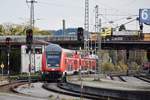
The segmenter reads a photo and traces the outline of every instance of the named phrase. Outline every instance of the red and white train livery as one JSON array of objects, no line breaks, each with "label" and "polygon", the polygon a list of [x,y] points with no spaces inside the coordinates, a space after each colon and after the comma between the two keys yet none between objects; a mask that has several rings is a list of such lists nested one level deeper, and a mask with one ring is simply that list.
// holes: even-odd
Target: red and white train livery
[{"label": "red and white train livery", "polygon": [[65,49],[56,44],[49,44],[45,49],[45,50],[42,56],[42,79],[45,80],[52,80],[56,79],[56,80],[63,77],[64,76],[69,74],[73,74],[79,72],[80,70],[83,71],[94,71],[96,67],[96,60],[93,56],[93,58],[89,56],[90,57],[86,56],[88,57],[82,57],[81,59],[81,54],[76,52],[77,51]]}]

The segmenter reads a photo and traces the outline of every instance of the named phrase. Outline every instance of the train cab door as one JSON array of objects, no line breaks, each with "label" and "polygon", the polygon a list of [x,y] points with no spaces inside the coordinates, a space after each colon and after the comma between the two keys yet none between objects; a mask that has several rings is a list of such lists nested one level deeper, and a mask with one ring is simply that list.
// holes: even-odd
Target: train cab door
[{"label": "train cab door", "polygon": [[90,58],[89,63],[89,69],[90,73],[92,70],[92,65],[91,64],[92,60]]},{"label": "train cab door", "polygon": [[87,67],[86,71],[88,72],[90,68],[89,63],[89,59],[86,59],[86,63]]},{"label": "train cab door", "polygon": [[91,67],[92,65],[92,70],[95,71],[96,65],[96,60],[92,60]]},{"label": "train cab door", "polygon": [[66,67],[66,71],[68,75],[73,73],[73,63],[72,58],[68,58],[67,61]]},{"label": "train cab door", "polygon": [[80,68],[81,72],[85,69],[84,68],[85,64],[83,63],[85,63],[84,60],[85,59],[81,59],[80,61],[81,63],[80,67],[82,68]]},{"label": "train cab door", "polygon": [[65,58],[65,69],[67,69],[69,61],[68,58]]},{"label": "train cab door", "polygon": [[78,60],[76,59],[72,60],[74,61],[74,71],[77,71],[78,65]]},{"label": "train cab door", "polygon": [[62,72],[64,72],[66,68],[65,60],[66,58],[66,54],[62,51],[61,57],[60,68]]}]

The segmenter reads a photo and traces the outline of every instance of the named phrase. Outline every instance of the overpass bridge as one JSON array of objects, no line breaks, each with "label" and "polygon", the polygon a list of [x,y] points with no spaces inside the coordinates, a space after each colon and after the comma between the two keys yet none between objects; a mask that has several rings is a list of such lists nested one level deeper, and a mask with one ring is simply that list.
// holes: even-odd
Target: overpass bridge
[{"label": "overpass bridge", "polygon": [[[10,37],[11,39],[11,43],[10,41],[11,46],[10,61],[10,69],[15,72],[21,72],[20,71],[21,67],[21,45],[25,45],[26,43],[26,36],[0,36],[0,54],[1,56],[0,61],[3,61],[7,66],[7,52],[6,41],[5,41],[7,37]],[[50,42],[60,44],[62,47],[72,49],[79,49],[79,47],[84,47],[84,41],[78,41],[76,36],[51,36],[47,35],[41,36],[38,35],[33,37],[33,44],[39,46],[39,45],[46,45]],[[121,41],[113,40],[111,41],[102,41],[102,49],[106,49],[113,50],[111,49],[117,50],[121,49],[122,50],[124,49],[128,51],[126,51],[128,55],[129,53],[129,50],[136,50],[138,49],[147,50],[149,54],[148,55],[149,57],[150,53],[150,41]],[[95,47],[95,43],[96,42],[92,41],[92,46]],[[6,66],[5,71],[7,71],[7,67]],[[128,58],[128,56],[127,54],[127,58]],[[96,44],[97,46],[97,43]],[[17,71],[16,70],[17,68]]]},{"label": "overpass bridge", "polygon": [[[54,43],[56,43],[60,45],[65,48],[70,48],[79,49],[79,47],[84,47],[84,43],[83,41],[79,41],[77,40],[77,36],[75,35],[58,36],[47,35],[34,35],[33,38],[33,44],[36,45],[45,45],[49,43],[49,42]],[[140,40],[134,41],[136,40],[130,41],[132,40],[128,41],[116,40],[113,40],[109,41],[102,41],[102,45],[101,43],[102,49],[117,49],[115,50],[120,49],[141,49],[150,50],[150,41],[146,41]],[[26,36],[22,36],[24,35],[20,36],[0,36],[0,44],[1,46],[5,46],[6,45],[6,41],[5,41],[7,37],[10,37],[11,38],[11,42],[10,42],[12,46],[16,46],[25,45],[26,43]],[[91,47],[95,48],[95,41],[93,41],[89,44],[91,44]],[[97,46],[97,42],[96,40],[96,44]]]}]

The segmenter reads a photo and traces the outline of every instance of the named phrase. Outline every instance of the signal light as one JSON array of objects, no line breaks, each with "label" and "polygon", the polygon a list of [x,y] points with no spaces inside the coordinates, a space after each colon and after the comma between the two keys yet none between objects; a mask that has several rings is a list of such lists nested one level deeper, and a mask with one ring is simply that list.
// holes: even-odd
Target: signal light
[{"label": "signal light", "polygon": [[33,30],[31,29],[27,29],[26,32],[26,43],[28,50],[31,50],[31,46],[33,41]]},{"label": "signal light", "polygon": [[10,42],[13,40],[9,37],[7,37],[5,41],[6,42],[7,50],[8,54],[10,51]]},{"label": "signal light", "polygon": [[81,27],[80,26],[77,30],[77,40],[80,41],[84,41],[84,35],[83,32],[84,34],[84,29]]},{"label": "signal light", "polygon": [[6,45],[9,46],[10,44],[11,38],[9,37],[7,37],[5,41],[6,41]]}]

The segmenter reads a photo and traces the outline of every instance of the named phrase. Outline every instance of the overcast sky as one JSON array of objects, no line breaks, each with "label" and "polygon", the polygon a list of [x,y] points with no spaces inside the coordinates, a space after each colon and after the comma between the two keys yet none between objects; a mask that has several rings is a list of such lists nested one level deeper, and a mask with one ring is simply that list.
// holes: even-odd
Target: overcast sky
[{"label": "overcast sky", "polygon": [[[37,2],[35,5],[35,21],[36,19],[35,26],[36,26],[42,29],[45,29],[54,30],[62,28],[62,20],[65,19],[66,21],[66,27],[75,27],[84,26],[84,10],[85,0],[37,0]],[[95,5],[99,5],[99,10],[100,16],[102,20],[102,26],[111,26],[115,27],[121,24],[130,21],[125,19],[130,16],[133,18],[136,18],[138,14],[139,8],[150,8],[150,1],[148,0],[89,0],[90,10],[89,9],[90,15],[90,20],[89,18],[90,24],[90,30],[94,32],[94,19],[95,11],[94,9]],[[26,4],[26,0],[0,0],[0,24],[6,23],[9,22],[17,24],[27,23],[29,19],[30,8],[30,4]],[[138,27],[138,22],[135,21],[127,25],[127,28],[132,29],[137,29]],[[145,30],[149,32],[150,32],[150,26],[145,26],[144,29]],[[114,23],[112,24],[108,24],[109,21],[114,21]]]}]

